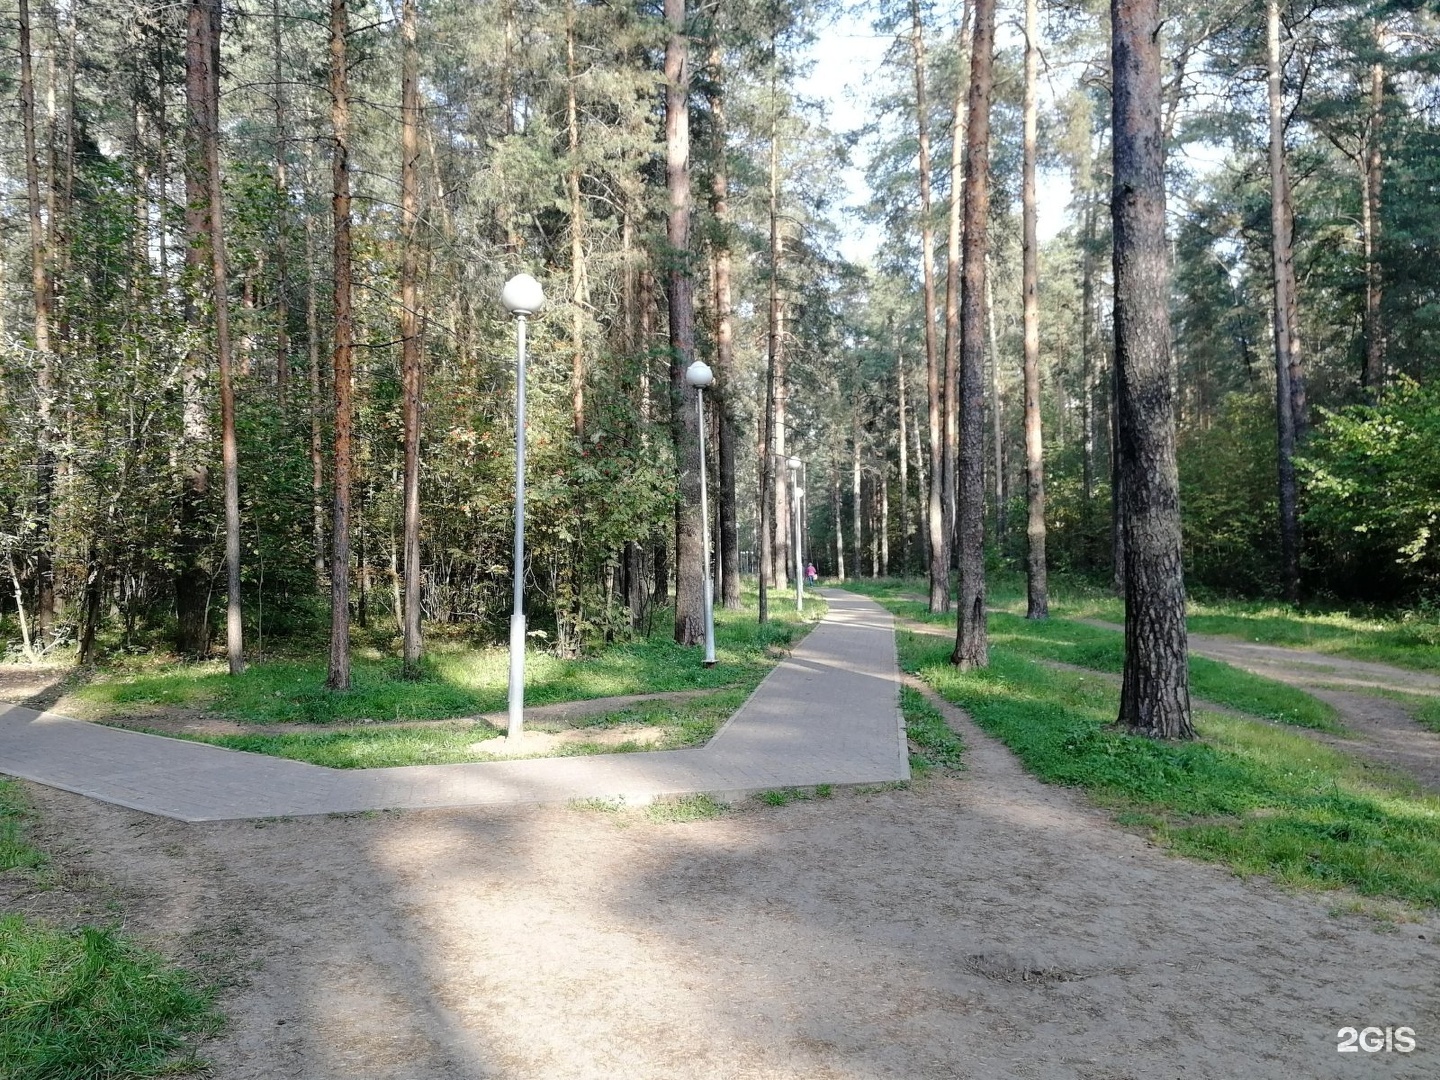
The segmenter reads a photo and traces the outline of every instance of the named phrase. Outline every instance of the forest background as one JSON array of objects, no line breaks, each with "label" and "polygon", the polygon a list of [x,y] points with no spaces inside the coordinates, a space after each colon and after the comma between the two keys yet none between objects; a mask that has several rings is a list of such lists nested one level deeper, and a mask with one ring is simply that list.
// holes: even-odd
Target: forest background
[{"label": "forest background", "polygon": [[[799,88],[838,6],[778,0],[702,4],[677,19],[655,6],[552,2],[74,4],[20,5],[7,25],[3,95],[19,105],[0,132],[4,227],[0,237],[0,540],[8,582],[0,627],[15,653],[210,652],[224,623],[228,567],[239,575],[230,631],[253,643],[322,635],[336,600],[346,617],[402,638],[408,598],[427,631],[503,640],[510,599],[514,329],[496,299],[512,273],[535,273],[551,301],[531,327],[528,599],[531,621],[564,656],[651,623],[686,568],[687,409],[675,320],[676,280],[694,284],[693,352],[717,370],[711,410],[718,597],[738,604],[742,572],[784,588],[793,574],[790,455],[803,459],[802,549],[826,576],[909,575],[931,565],[926,515],[948,407],[943,359],[957,333],[944,294],[960,267],[953,232],[970,45],[970,7],[883,2],[858,14],[889,47],[878,73],[861,72],[869,125],[840,132]],[[1163,42],[1175,396],[1187,583],[1227,594],[1428,609],[1440,582],[1440,395],[1434,379],[1440,332],[1440,18],[1418,2],[1230,3],[1167,5]],[[1045,550],[1051,569],[1111,580],[1115,560],[1108,9],[1084,0],[1040,7],[1040,162],[1069,181],[1068,224],[1039,248],[1039,391],[1029,412],[1044,430]],[[985,391],[986,552],[992,569],[1025,564],[1028,498],[1021,309],[1022,38],[1019,8],[1003,4],[994,76]],[[689,238],[676,236],[666,89],[688,106]],[[840,177],[864,167],[869,260],[846,259]],[[1292,265],[1284,359],[1277,364],[1276,265]],[[665,73],[679,38],[686,49],[684,79]]]}]

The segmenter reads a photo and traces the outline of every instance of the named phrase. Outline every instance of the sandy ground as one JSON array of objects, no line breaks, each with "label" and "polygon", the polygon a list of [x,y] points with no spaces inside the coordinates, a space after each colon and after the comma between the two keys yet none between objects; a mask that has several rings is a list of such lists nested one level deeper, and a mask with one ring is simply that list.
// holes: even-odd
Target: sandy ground
[{"label": "sandy ground", "polygon": [[[730,1078],[1217,1078],[1435,1077],[1440,1074],[1440,918],[1389,924],[1333,911],[1344,897],[1290,894],[1158,851],[1073,795],[1028,779],[1005,750],[958,719],[969,748],[965,773],[928,779],[911,789],[849,794],[689,823],[654,824],[641,814],[565,809],[421,812],[194,826],[163,820],[31,785],[63,888],[31,894],[0,878],[3,905],[63,917],[112,918],[220,983],[230,1030],[204,1048],[221,1080],[392,1080]],[[1412,1026],[1416,1052],[1337,1053],[1340,1027]]]}]

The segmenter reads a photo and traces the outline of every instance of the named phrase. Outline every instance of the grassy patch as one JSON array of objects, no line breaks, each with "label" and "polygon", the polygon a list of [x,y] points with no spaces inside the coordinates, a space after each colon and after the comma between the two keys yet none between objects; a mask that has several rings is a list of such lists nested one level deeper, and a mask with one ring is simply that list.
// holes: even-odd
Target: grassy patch
[{"label": "grassy patch", "polygon": [[[488,724],[459,723],[423,728],[404,728],[382,725],[340,732],[222,735],[189,734],[182,737],[232,749],[292,759],[331,768],[376,768],[415,765],[463,763],[491,759],[478,745],[504,733]],[[572,727],[597,732],[624,726],[661,729],[660,739],[602,743],[582,740],[564,744],[551,756],[570,756],[672,749],[704,745],[747,696],[747,690],[733,689],[676,702],[645,702],[614,712],[578,718]],[[563,730],[541,723],[530,723],[527,730]]]},{"label": "grassy patch", "polygon": [[[469,648],[439,642],[431,649],[422,680],[402,680],[398,661],[371,649],[357,651],[352,668],[353,689],[342,694],[325,689],[326,659],[280,660],[252,664],[241,676],[228,676],[222,663],[166,664],[139,661],[109,669],[56,707],[95,719],[157,706],[201,710],[246,723],[329,723],[359,721],[439,720],[505,709],[507,697],[508,655],[505,647]],[[742,685],[752,688],[825,612],[824,600],[817,596],[809,601],[803,621],[781,603],[772,604],[771,622],[758,626],[753,603],[737,611],[716,609],[716,667],[703,668],[699,650],[674,644],[667,620],[660,619],[650,637],[619,643],[588,657],[571,661],[532,649],[526,661],[526,704],[535,705],[640,693]]]},{"label": "grassy patch", "polygon": [[653,823],[686,823],[717,818],[730,812],[730,808],[705,794],[677,798],[657,801],[646,807],[646,817]]},{"label": "grassy patch", "polygon": [[911,633],[900,634],[901,662],[949,700],[964,706],[981,726],[1003,740],[1042,781],[1080,787],[1130,825],[1146,828],[1154,839],[1184,854],[1226,863],[1240,874],[1264,874],[1281,881],[1316,888],[1350,888],[1359,893],[1433,906],[1440,903],[1440,799],[1416,795],[1413,786],[1363,769],[1345,755],[1294,732],[1227,715],[1201,712],[1196,719],[1202,738],[1192,743],[1169,743],[1125,735],[1113,728],[1118,690],[1110,683],[1048,668],[1003,643],[993,646],[991,668],[963,674],[948,664],[949,646]]},{"label": "grassy patch", "polygon": [[[1440,624],[1432,613],[1364,614],[1320,608],[1297,608],[1274,601],[1189,598],[1187,623],[1191,632],[1231,637],[1247,641],[1292,647],[1440,674]],[[1052,615],[1070,619],[1092,618],[1117,623],[1124,622],[1124,603],[1109,591],[1078,579],[1057,575],[1050,578],[1050,608]],[[917,595],[928,595],[928,585],[920,579],[886,579],[877,581],[846,582],[845,587],[883,600],[902,601]],[[1024,578],[1016,574],[1000,574],[989,579],[988,600],[995,607],[1021,616],[1025,610]],[[927,615],[924,602],[913,605],[918,614]]]},{"label": "grassy patch", "polygon": [[89,927],[71,933],[30,925],[16,916],[0,918],[0,1074],[12,1080],[90,1080],[184,1074],[202,1067],[189,1043],[192,1036],[214,1031],[221,1023],[207,995],[195,989],[184,974],[168,968],[160,957],[141,949],[111,931]]},{"label": "grassy patch", "polygon": [[[1194,695],[1236,710],[1288,724],[1340,734],[1345,733],[1335,708],[1297,689],[1208,658],[1190,655],[1191,691]],[[1117,675],[1123,671],[1123,634],[1056,616],[1044,621],[1034,621],[1006,612],[992,612],[988,619],[991,644],[1035,659],[1052,660]],[[923,603],[905,599],[905,583],[883,582],[871,594],[889,609],[913,621],[954,627],[954,614],[931,615]]]},{"label": "grassy patch", "polygon": [[0,777],[0,872],[16,869],[37,869],[45,865],[45,855],[28,843],[24,833],[24,823],[30,812],[23,798],[19,785],[13,781]]},{"label": "grassy patch", "polygon": [[948,725],[938,710],[921,694],[909,686],[902,686],[900,701],[905,723],[907,739],[919,748],[919,752],[910,752],[910,764],[912,773],[918,776],[936,768],[957,769],[961,768],[964,743]]}]

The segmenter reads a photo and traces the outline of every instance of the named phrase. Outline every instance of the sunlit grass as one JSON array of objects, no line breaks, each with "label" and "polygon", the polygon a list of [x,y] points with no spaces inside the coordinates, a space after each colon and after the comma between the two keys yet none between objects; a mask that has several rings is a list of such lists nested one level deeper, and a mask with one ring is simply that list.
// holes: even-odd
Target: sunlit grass
[{"label": "sunlit grass", "polygon": [[[1273,601],[1189,598],[1187,625],[1192,632],[1304,649],[1424,671],[1440,672],[1440,621],[1415,613],[1402,613],[1389,617],[1318,608],[1296,608]],[[1104,588],[1070,577],[1056,576],[1051,578],[1050,609],[1052,615],[1069,619],[1095,619],[1115,623],[1124,622],[1124,602]],[[1025,590],[1023,576],[1007,573],[992,576],[988,582],[988,603],[1013,615],[1025,614]],[[928,594],[928,584],[920,579],[884,579],[875,583],[868,580],[846,583],[845,587],[890,601]],[[927,616],[924,602],[913,608]]]},{"label": "sunlit grass", "polygon": [[1177,744],[1127,735],[1113,727],[1119,690],[1110,682],[1047,667],[999,642],[993,647],[991,668],[964,674],[949,664],[949,645],[921,635],[900,633],[901,662],[948,699],[966,708],[979,725],[1006,743],[1030,770],[1045,781],[1082,788],[1126,823],[1145,828],[1154,839],[1188,855],[1224,862],[1242,874],[1264,874],[1293,884],[1322,888],[1349,887],[1361,893],[1429,905],[1440,905],[1440,799],[1417,794],[1414,783],[1364,768],[1345,754],[1293,732],[1240,717],[1202,712],[1195,717],[1200,740]]},{"label": "sunlit grass", "polygon": [[[377,725],[358,730],[331,732],[224,735],[191,734],[182,737],[236,750],[270,755],[332,768],[350,769],[461,763],[492,759],[484,750],[484,743],[505,733],[491,725],[462,723],[420,728],[400,728]],[[733,689],[675,702],[644,702],[613,712],[578,718],[568,727],[597,732],[615,728],[659,729],[660,738],[607,742],[579,740],[561,745],[550,756],[566,756],[676,749],[704,745],[745,699],[747,691]],[[527,730],[555,730],[555,725],[531,722]]]},{"label": "sunlit grass", "polygon": [[43,853],[30,844],[25,834],[25,824],[30,812],[19,785],[13,781],[0,776],[0,872],[16,869],[37,869],[46,863]]},{"label": "sunlit grass", "polygon": [[[116,666],[56,706],[96,719],[155,706],[196,709],[250,724],[438,720],[504,710],[507,701],[508,653],[504,647],[472,648],[449,643],[430,648],[421,680],[402,680],[398,659],[373,653],[354,656],[351,691],[339,693],[325,689],[326,659],[269,661],[251,665],[241,676],[231,677],[219,663]],[[740,610],[716,609],[716,667],[703,668],[699,649],[675,645],[666,618],[656,618],[656,630],[647,638],[613,644],[579,659],[563,659],[533,647],[526,658],[526,703],[534,705],[641,693],[740,686],[753,688],[773,665],[825,612],[824,600],[818,596],[807,599],[807,616],[802,620],[783,603],[772,603],[769,624],[757,625],[753,600]]]}]

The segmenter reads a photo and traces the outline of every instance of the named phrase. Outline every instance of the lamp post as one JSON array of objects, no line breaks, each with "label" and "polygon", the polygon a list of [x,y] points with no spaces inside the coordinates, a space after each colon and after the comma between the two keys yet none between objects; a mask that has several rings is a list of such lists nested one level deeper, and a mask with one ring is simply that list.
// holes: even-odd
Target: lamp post
[{"label": "lamp post", "polygon": [[507,740],[519,741],[523,735],[524,664],[526,625],[523,605],[525,465],[526,389],[526,334],[528,317],[538,314],[544,305],[545,299],[540,283],[529,274],[519,274],[507,281],[501,293],[501,303],[517,323],[515,508],[514,512],[513,603],[510,631]]},{"label": "lamp post", "polygon": [[803,614],[804,586],[803,559],[801,545],[800,499],[804,492],[798,485],[799,472],[803,463],[798,457],[792,456],[785,461],[791,477],[793,531],[794,535],[796,598],[797,613]]},{"label": "lamp post", "polygon": [[713,608],[713,595],[706,473],[705,426],[703,399],[704,389],[713,384],[713,372],[709,366],[698,360],[689,365],[685,373],[686,383],[697,390],[697,406],[700,458],[700,489],[702,524],[702,551],[705,649],[703,663],[706,668],[716,665]]}]

